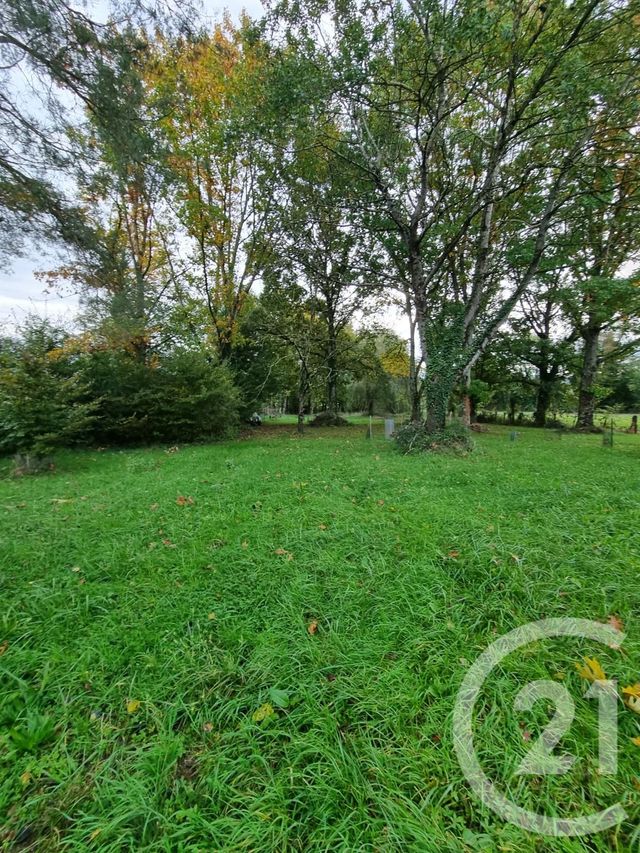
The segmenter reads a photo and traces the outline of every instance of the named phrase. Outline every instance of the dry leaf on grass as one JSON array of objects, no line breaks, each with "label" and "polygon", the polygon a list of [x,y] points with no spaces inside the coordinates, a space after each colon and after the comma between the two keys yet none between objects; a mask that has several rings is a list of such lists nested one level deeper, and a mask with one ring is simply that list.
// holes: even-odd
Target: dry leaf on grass
[{"label": "dry leaf on grass", "polygon": [[317,633],[318,627],[318,621],[316,620],[312,620],[307,627],[307,630],[310,635],[313,635]]},{"label": "dry leaf on grass", "polygon": [[615,614],[611,614],[608,618],[607,623],[608,624],[615,629],[621,632],[625,631],[624,630],[624,626],[623,622],[620,617]]},{"label": "dry leaf on grass", "polygon": [[582,677],[591,682],[602,681],[606,681],[607,678],[601,665],[597,659],[584,657],[585,664],[576,663],[575,665],[578,672]]},{"label": "dry leaf on grass", "polygon": [[128,714],[133,714],[137,712],[141,705],[141,700],[132,699],[127,700],[126,709]]},{"label": "dry leaf on grass", "polygon": [[279,548],[274,551],[274,553],[278,556],[286,556],[287,560],[289,560],[289,561],[293,559],[293,554],[285,549],[283,548]]},{"label": "dry leaf on grass", "polygon": [[622,688],[623,702],[628,709],[635,713],[640,714],[640,683],[639,683]]}]

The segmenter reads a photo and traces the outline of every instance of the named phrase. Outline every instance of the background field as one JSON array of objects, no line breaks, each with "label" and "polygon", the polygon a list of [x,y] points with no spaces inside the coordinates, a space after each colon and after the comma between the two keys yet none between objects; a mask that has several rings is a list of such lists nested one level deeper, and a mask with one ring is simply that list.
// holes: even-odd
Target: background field
[{"label": "background field", "polygon": [[[639,480],[640,436],[618,435],[611,450],[598,437],[525,430],[511,443],[508,428],[491,427],[471,456],[400,457],[381,437],[367,442],[362,423],[340,431],[310,430],[300,439],[291,425],[269,426],[237,441],[217,445],[61,454],[55,475],[0,480],[0,651],[0,834],[2,849],[138,851],[287,850],[410,851],[637,850],[639,746],[640,718],[621,708],[619,772],[614,778],[597,773],[597,711],[574,667],[583,655],[597,655],[609,676],[627,684],[640,680]],[[543,616],[576,616],[604,621],[616,613],[628,631],[622,652],[567,639],[512,656],[485,686],[477,731],[484,768],[520,803],[550,814],[577,815],[622,801],[630,819],[616,830],[590,839],[544,840],[512,827],[479,806],[463,779],[451,745],[451,717],[455,696],[468,665],[499,634]],[[568,776],[542,779],[514,775],[515,768],[549,718],[549,708],[514,714],[513,697],[527,680],[553,677],[564,683],[576,701],[576,720],[561,746],[579,757]]]}]

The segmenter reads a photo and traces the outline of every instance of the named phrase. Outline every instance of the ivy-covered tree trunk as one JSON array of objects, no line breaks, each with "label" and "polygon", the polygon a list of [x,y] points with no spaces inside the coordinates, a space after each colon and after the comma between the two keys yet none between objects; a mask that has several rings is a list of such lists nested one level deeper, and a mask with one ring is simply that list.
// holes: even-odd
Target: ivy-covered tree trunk
[{"label": "ivy-covered tree trunk", "polygon": [[598,351],[600,332],[600,327],[595,325],[588,325],[583,332],[584,346],[580,382],[577,423],[578,429],[593,429],[596,400],[595,389],[595,383],[598,365]]},{"label": "ivy-covered tree trunk", "polygon": [[445,427],[450,400],[456,382],[459,378],[459,374],[455,369],[455,361],[446,359],[444,352],[441,358],[434,357],[427,361],[427,369],[425,382],[426,390],[426,403],[427,409],[426,427],[429,433],[441,432]]}]

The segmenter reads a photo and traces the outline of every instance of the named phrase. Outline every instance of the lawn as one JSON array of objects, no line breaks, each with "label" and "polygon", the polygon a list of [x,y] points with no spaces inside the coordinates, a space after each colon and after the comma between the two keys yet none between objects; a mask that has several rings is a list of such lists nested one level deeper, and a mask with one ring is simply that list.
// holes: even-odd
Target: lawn
[{"label": "lawn", "polygon": [[[524,430],[511,442],[509,430],[493,427],[470,456],[401,457],[381,437],[367,442],[362,424],[334,432],[317,429],[298,439],[293,426],[267,426],[250,437],[218,445],[61,453],[57,472],[34,478],[0,478],[0,556],[2,591],[0,641],[0,849],[46,851],[403,851],[638,850],[640,745],[640,717],[620,707],[618,774],[598,774],[597,702],[582,697],[586,686],[574,667],[583,655],[596,655],[609,676],[627,684],[640,680],[639,486],[640,436],[618,435],[611,450],[599,438]],[[577,616],[606,622],[615,613],[628,633],[621,651],[578,640],[549,641],[511,655],[490,678],[482,695],[477,736],[484,769],[514,800],[547,814],[579,815],[622,801],[630,818],[615,829],[587,838],[545,839],[508,824],[479,804],[464,779],[452,746],[451,720],[456,693],[469,666],[489,643],[516,626],[547,616]],[[542,702],[529,712],[514,712],[513,699],[522,685],[535,678],[556,678],[575,697],[576,719],[560,746],[578,757],[570,773],[555,777],[517,776],[514,770],[550,717]]]}]

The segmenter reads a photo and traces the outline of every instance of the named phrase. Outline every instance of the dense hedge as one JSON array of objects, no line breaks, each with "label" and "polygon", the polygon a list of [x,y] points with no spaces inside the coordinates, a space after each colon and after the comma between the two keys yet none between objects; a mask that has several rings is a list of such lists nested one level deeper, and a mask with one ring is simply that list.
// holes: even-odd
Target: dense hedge
[{"label": "dense hedge", "polygon": [[0,343],[0,452],[45,457],[57,447],[81,444],[138,444],[156,442],[176,443],[219,438],[233,433],[239,422],[240,399],[229,371],[209,354],[201,351],[177,350],[142,360],[125,351],[105,348],[79,349],[68,345],[69,341],[43,325],[29,329],[19,341],[7,340]]}]

